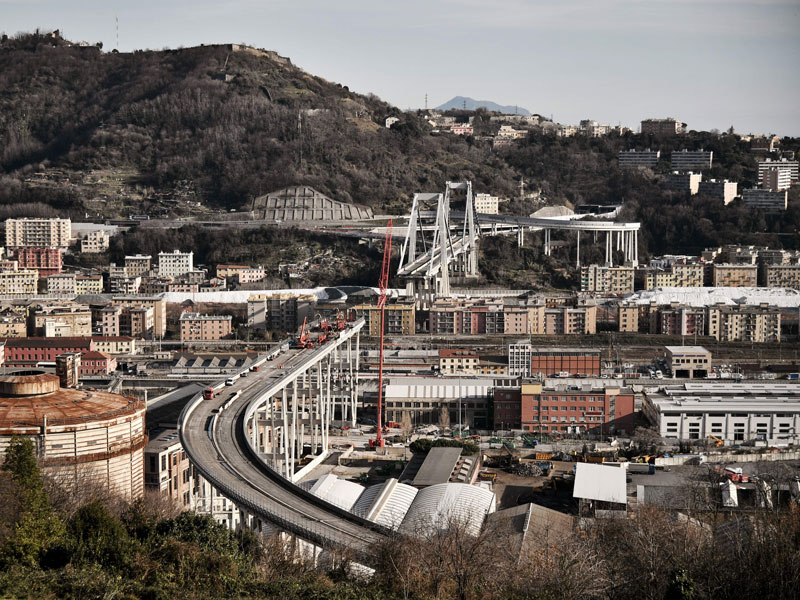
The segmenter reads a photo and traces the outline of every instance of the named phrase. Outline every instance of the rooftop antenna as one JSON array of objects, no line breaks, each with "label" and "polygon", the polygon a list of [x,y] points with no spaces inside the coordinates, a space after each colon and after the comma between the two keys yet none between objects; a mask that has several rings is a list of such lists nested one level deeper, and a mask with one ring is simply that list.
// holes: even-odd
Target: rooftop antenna
[{"label": "rooftop antenna", "polygon": [[118,17],[119,16],[115,15],[116,36],[116,50],[119,51],[119,24]]},{"label": "rooftop antenna", "polygon": [[425,110],[427,113],[428,109],[428,95],[429,94],[425,93]]},{"label": "rooftop antenna", "polygon": [[463,102],[463,109],[466,110],[466,99],[464,99]]}]

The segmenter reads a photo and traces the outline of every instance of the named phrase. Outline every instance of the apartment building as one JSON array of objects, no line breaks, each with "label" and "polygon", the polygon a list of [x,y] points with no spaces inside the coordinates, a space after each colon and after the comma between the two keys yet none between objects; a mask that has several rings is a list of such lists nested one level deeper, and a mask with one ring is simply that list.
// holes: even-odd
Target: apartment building
[{"label": "apartment building", "polygon": [[716,287],[756,287],[758,282],[758,269],[757,265],[733,264],[713,264],[713,285]]},{"label": "apartment building", "polygon": [[686,124],[670,117],[667,118],[654,118],[646,119],[641,121],[641,134],[645,135],[650,134],[659,136],[664,135],[675,135],[685,132]]},{"label": "apartment building", "polygon": [[152,432],[150,436],[150,440],[144,450],[144,481],[146,489],[159,492],[164,497],[182,506],[184,510],[192,509],[192,490],[194,486],[193,471],[187,455],[183,450],[177,430],[173,429],[165,429]]},{"label": "apartment building", "polygon": [[120,322],[123,309],[124,307],[108,305],[99,310],[99,319],[98,330],[102,336],[110,336],[115,337],[121,334]]},{"label": "apartment building", "polygon": [[91,310],[85,305],[71,303],[59,305],[39,305],[32,307],[30,315],[31,330],[32,336],[57,337],[83,337],[92,335],[92,327]]},{"label": "apartment building", "polygon": [[81,253],[102,253],[108,250],[110,241],[110,236],[107,231],[99,230],[89,232],[81,241]]},{"label": "apartment building", "polygon": [[442,375],[473,375],[478,373],[479,359],[477,352],[466,349],[440,349],[438,353],[439,365],[439,370]]},{"label": "apartment building", "polygon": [[92,336],[92,342],[96,350],[109,355],[132,355],[136,354],[136,340],[128,336]]},{"label": "apartment building", "polygon": [[621,332],[639,332],[639,307],[634,304],[630,304],[620,303],[618,307],[618,330]]},{"label": "apartment building", "polygon": [[178,249],[170,253],[162,252],[158,254],[158,269],[157,273],[159,277],[178,277],[194,270],[193,261],[193,252],[182,252]]},{"label": "apartment building", "polygon": [[474,196],[474,203],[475,211],[480,214],[491,214],[495,215],[499,213],[499,196],[493,196],[487,193],[479,193]]},{"label": "apartment building", "polygon": [[218,265],[216,269],[217,278],[230,279],[235,281],[240,285],[263,281],[267,275],[263,266],[252,267],[245,265]]},{"label": "apartment building", "polygon": [[630,293],[634,291],[634,268],[625,266],[611,267],[595,265],[581,267],[581,291],[608,294],[616,294],[620,295]]},{"label": "apartment building", "polygon": [[521,418],[522,411],[521,406],[521,398],[522,392],[521,388],[495,388],[493,391],[493,409],[492,411],[494,423],[493,429],[498,431],[517,430],[522,429]]},{"label": "apartment building", "polygon": [[738,341],[752,343],[781,342],[781,312],[779,308],[763,304],[758,306],[740,305],[716,305],[708,307],[708,334],[721,342],[731,342]]},{"label": "apartment building", "polygon": [[784,159],[777,160],[767,159],[758,163],[758,181],[759,185],[763,185],[765,175],[772,169],[784,169],[788,171],[791,184],[797,183],[799,178],[798,176],[800,169],[800,161],[796,160],[790,160],[783,158]]},{"label": "apartment building", "polygon": [[[416,316],[415,307],[415,301],[399,301],[385,304],[384,333],[391,335],[413,335],[415,331]],[[376,337],[380,335],[381,317],[381,310],[375,305],[356,305],[353,309],[357,318],[363,317],[365,321],[365,332],[370,336]]]},{"label": "apartment building", "polygon": [[785,211],[788,206],[788,191],[774,191],[767,189],[754,188],[742,191],[742,200],[744,205],[752,209],[760,209],[767,213],[779,213]]},{"label": "apartment building", "polygon": [[76,295],[102,294],[103,288],[103,280],[102,275],[98,274],[96,275],[77,275],[75,282],[75,291]]},{"label": "apartment building", "polygon": [[54,274],[60,273],[63,265],[62,248],[56,247],[19,247],[10,249],[9,258],[17,261],[19,270],[34,269],[38,271],[40,277],[45,277]]},{"label": "apartment building", "polygon": [[789,189],[792,183],[791,174],[791,170],[787,167],[783,168],[777,167],[779,168],[770,168],[762,174],[761,187],[766,190],[776,191],[777,192]]},{"label": "apartment building", "polygon": [[639,151],[631,149],[626,151],[620,151],[618,154],[618,160],[620,168],[640,168],[638,167],[652,168],[656,167],[660,158],[660,150],[649,150]]},{"label": "apartment building", "polygon": [[704,307],[693,307],[674,303],[659,308],[656,314],[656,329],[652,327],[652,323],[648,323],[648,332],[672,336],[704,336],[707,329],[707,312]]},{"label": "apartment building", "polygon": [[764,267],[764,285],[767,287],[784,287],[800,289],[800,265],[796,264],[780,264],[778,265],[768,265]]},{"label": "apartment building", "polygon": [[137,254],[135,255],[125,256],[124,261],[125,275],[132,277],[141,276],[143,277],[149,275],[152,269],[152,255],[145,255]]},{"label": "apartment building", "polygon": [[154,335],[157,337],[163,337],[166,333],[166,302],[164,298],[160,296],[115,296],[111,299],[113,305],[124,307],[132,307],[137,308],[143,306],[145,307],[152,306],[154,311]]},{"label": "apartment building", "polygon": [[713,157],[713,151],[707,151],[701,150],[697,151],[681,150],[671,152],[671,168],[678,170],[697,170],[701,171],[712,167]]},{"label": "apartment building", "polygon": [[704,265],[701,263],[672,263],[667,270],[656,268],[648,268],[644,270],[645,276],[644,289],[650,290],[662,287],[702,287],[704,282]]},{"label": "apartment building", "polygon": [[139,276],[132,277],[126,276],[110,276],[108,282],[109,293],[114,294],[132,295],[139,294],[141,290],[141,286],[142,278]]},{"label": "apartment building", "polygon": [[5,224],[6,236],[6,247],[59,247],[64,248],[68,247],[71,237],[71,219],[49,218],[23,218],[21,219],[8,219]]},{"label": "apartment building", "polygon": [[0,296],[23,297],[31,297],[37,295],[39,272],[32,269],[30,270],[22,270],[11,272],[0,272]]},{"label": "apartment building", "polygon": [[596,305],[590,304],[583,304],[576,307],[553,307],[544,309],[544,330],[532,332],[534,334],[542,333],[546,335],[586,335],[596,333]]},{"label": "apartment building", "polygon": [[142,306],[130,306],[122,307],[119,316],[119,330],[120,334],[137,338],[149,339],[154,337],[155,321],[155,310],[154,306]]},{"label": "apartment building", "polygon": [[230,336],[232,329],[232,317],[229,315],[205,315],[193,312],[186,311],[181,314],[179,319],[180,331],[180,338],[182,342],[220,340]]},{"label": "apartment building", "polygon": [[[27,337],[27,320],[25,315],[5,310],[0,313],[0,338],[22,338]],[[0,365],[2,365],[2,360],[0,360]]]},{"label": "apartment building", "polygon": [[587,431],[591,433],[612,434],[632,433],[635,425],[635,396],[630,388],[621,387],[618,383],[600,379],[574,379],[570,380],[546,379],[543,384],[523,381],[521,387],[521,424],[524,431],[547,433],[562,432],[580,432]]},{"label": "apartment building", "polygon": [[702,180],[702,174],[689,171],[685,173],[675,171],[666,175],[664,179],[664,189],[678,192],[687,193],[690,195],[694,195],[698,193],[700,184]]},{"label": "apartment building", "polygon": [[317,302],[316,296],[312,295],[270,294],[253,294],[247,300],[248,327],[284,332],[293,332],[297,330],[305,319],[312,320]]},{"label": "apartment building", "polygon": [[74,297],[77,293],[77,286],[76,284],[77,278],[76,274],[70,273],[62,273],[47,276],[46,280],[47,294],[51,296],[63,296]]},{"label": "apartment building", "polygon": [[699,182],[699,193],[707,196],[711,198],[722,200],[724,205],[726,205],[733,201],[738,196],[738,183],[725,180],[718,181],[714,179]]}]

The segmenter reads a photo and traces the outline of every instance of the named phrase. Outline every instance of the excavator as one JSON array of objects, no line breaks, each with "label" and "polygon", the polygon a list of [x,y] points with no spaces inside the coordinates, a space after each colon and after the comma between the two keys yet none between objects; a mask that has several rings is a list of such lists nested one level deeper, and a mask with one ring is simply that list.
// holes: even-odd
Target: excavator
[{"label": "excavator", "polygon": [[724,445],[724,441],[718,437],[711,434],[707,437],[713,440],[716,447],[720,447]]}]

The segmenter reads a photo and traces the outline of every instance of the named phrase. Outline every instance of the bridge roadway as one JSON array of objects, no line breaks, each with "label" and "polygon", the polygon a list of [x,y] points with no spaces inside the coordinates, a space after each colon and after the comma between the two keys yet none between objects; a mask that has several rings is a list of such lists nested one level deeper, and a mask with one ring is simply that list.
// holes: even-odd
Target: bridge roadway
[{"label": "bridge roadway", "polygon": [[[217,491],[235,503],[240,509],[264,522],[323,547],[347,548],[367,563],[373,546],[384,539],[389,532],[373,523],[322,500],[293,484],[267,465],[254,451],[247,438],[247,418],[252,412],[251,405],[260,399],[287,386],[305,370],[330,352],[329,343],[313,350],[291,350],[281,355],[272,363],[263,363],[267,368],[238,379],[233,386],[226,386],[211,400],[202,400],[202,395],[189,403],[181,415],[179,424],[180,440],[192,463]],[[220,413],[219,408],[237,391],[241,391],[239,397]]]}]

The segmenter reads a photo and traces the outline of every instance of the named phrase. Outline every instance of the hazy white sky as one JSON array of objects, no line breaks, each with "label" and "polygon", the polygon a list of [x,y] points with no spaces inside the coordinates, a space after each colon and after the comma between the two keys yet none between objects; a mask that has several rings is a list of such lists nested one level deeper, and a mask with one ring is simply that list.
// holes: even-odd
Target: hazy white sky
[{"label": "hazy white sky", "polygon": [[118,0],[0,0],[0,31],[10,34],[39,28],[61,29],[69,40],[103,41],[106,51],[115,47],[115,15],[119,17],[119,50],[186,46],[217,42],[239,42],[276,50],[309,72],[346,85],[357,92],[372,92],[403,109],[423,107],[426,92],[432,107],[459,95],[520,106],[570,124],[586,118],[636,127],[642,118],[673,116],[687,122],[690,129],[725,129],[733,125],[737,131],[800,136],[800,0],[409,0],[389,2],[379,0],[173,0],[125,2]]}]

